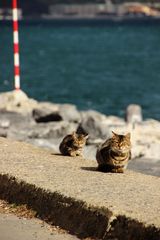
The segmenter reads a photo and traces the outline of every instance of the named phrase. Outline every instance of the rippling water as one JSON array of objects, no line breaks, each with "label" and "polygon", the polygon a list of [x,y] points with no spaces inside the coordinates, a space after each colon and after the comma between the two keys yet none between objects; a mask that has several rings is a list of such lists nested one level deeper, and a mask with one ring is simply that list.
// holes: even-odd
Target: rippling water
[{"label": "rippling water", "polygon": [[[21,74],[21,82],[22,88],[29,96],[42,101],[46,100],[54,102],[62,103],[66,102],[76,104],[79,109],[94,109],[107,114],[112,114],[122,116],[127,105],[131,103],[136,103],[142,106],[145,118],[153,118],[160,119],[160,112],[159,108],[160,104],[160,26],[152,24],[130,25],[120,25],[122,24],[100,26],[87,24],[80,25],[58,25],[50,23],[40,22],[35,24],[31,23],[21,24],[20,29]],[[11,26],[4,23],[0,27],[0,91],[7,91],[12,89],[13,85],[13,67],[12,44],[12,30]]]}]

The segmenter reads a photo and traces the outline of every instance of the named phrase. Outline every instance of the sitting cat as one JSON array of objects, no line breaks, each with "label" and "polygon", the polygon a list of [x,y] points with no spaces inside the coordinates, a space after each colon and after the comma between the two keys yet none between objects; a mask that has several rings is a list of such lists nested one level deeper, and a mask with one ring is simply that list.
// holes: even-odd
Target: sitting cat
[{"label": "sitting cat", "polygon": [[88,138],[88,134],[82,134],[74,132],[73,133],[66,136],[64,138],[60,144],[59,149],[62,154],[62,155],[71,156],[82,156],[82,151],[84,146],[85,146],[87,138]]},{"label": "sitting cat", "polygon": [[104,142],[97,150],[96,157],[98,164],[98,170],[105,172],[123,173],[126,168],[128,164],[128,160],[132,159],[131,158],[131,148],[130,133],[129,133],[125,135],[119,135],[113,132],[112,133],[112,138],[109,139]]}]

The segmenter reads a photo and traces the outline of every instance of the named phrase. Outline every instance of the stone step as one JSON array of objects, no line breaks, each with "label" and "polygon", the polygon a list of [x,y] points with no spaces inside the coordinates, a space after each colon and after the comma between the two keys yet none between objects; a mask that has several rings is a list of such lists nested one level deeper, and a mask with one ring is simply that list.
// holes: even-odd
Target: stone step
[{"label": "stone step", "polygon": [[46,151],[28,144],[14,141],[3,138],[0,138],[0,198],[19,204],[26,204],[37,212],[41,218],[65,229],[81,238],[91,237],[101,239],[112,239],[135,240],[139,239],[160,240],[160,178],[142,174],[127,170],[124,174],[102,173],[96,170],[97,165],[96,161],[90,161],[81,158],[67,157],[62,156],[51,151]]}]

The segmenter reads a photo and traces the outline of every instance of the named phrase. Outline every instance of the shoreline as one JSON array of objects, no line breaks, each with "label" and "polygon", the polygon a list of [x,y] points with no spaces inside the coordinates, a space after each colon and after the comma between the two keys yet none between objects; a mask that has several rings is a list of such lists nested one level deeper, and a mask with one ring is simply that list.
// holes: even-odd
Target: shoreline
[{"label": "shoreline", "polygon": [[119,134],[125,134],[130,131],[132,138],[132,160],[131,169],[139,170],[147,174],[156,175],[160,175],[160,154],[159,150],[160,142],[160,135],[158,131],[160,127],[160,121],[158,121],[153,119],[143,120],[141,107],[133,104],[128,106],[126,110],[126,119],[115,116],[109,116],[93,110],[83,111],[79,111],[75,105],[71,104],[60,104],[48,102],[39,102],[30,98],[21,90],[16,90],[0,94],[0,136],[11,139],[30,143],[36,146],[53,150],[55,152],[59,153],[59,144],[66,135],[75,131],[81,126],[83,130],[89,134],[89,138],[86,146],[84,150],[84,158],[94,160],[95,162],[95,157],[97,146],[111,136],[111,132],[113,131]]},{"label": "shoreline", "polygon": [[[98,26],[102,25],[103,26],[108,25],[127,24],[132,25],[137,24],[141,26],[141,25],[146,24],[159,24],[160,22],[160,17],[142,16],[143,17],[125,16],[104,16],[84,17],[66,16],[60,17],[56,17],[48,15],[40,17],[25,17],[19,20],[20,25],[21,24],[30,23],[34,24],[42,22],[47,24],[52,23],[52,24],[57,23],[64,25],[84,25],[89,24],[94,26],[98,25]],[[12,23],[12,19],[1,19],[2,25],[3,27],[3,22],[9,24],[10,24]]]}]

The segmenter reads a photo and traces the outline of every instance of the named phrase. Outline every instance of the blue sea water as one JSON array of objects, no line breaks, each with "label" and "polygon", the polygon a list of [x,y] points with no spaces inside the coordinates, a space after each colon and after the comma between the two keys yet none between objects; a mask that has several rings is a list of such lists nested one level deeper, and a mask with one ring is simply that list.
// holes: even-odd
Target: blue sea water
[{"label": "blue sea water", "polygon": [[[20,25],[20,52],[21,74],[21,87],[29,96],[41,101],[49,101],[59,103],[71,103],[76,104],[79,109],[94,109],[99,111],[108,115],[112,114],[114,115],[123,116],[126,106],[131,103],[136,103],[142,105],[143,113],[145,118],[151,118],[160,119],[160,25],[148,24],[133,24],[99,25],[82,24],[77,25],[57,24],[51,22],[47,24],[41,21],[34,24],[29,22]],[[13,56],[12,33],[12,26],[4,22],[0,27],[0,92],[13,89]]]}]

